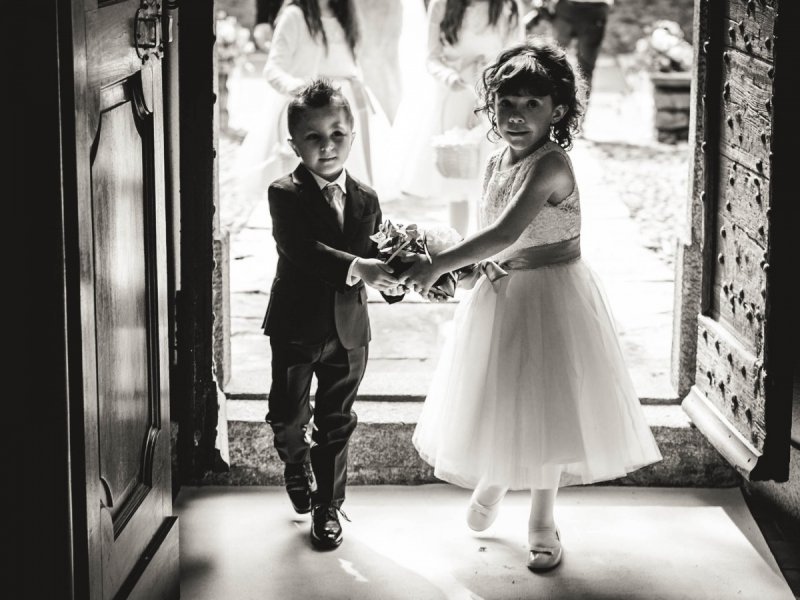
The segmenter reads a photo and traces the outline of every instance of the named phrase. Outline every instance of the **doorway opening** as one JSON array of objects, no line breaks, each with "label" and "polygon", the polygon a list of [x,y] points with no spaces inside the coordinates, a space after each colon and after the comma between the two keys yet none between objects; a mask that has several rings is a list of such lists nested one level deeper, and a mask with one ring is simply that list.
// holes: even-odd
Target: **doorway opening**
[{"label": "doorway opening", "polygon": [[[685,225],[689,168],[689,152],[685,134],[688,129],[688,89],[685,101],[686,121],[679,126],[673,143],[661,143],[655,127],[653,87],[640,53],[622,43],[619,32],[609,34],[611,48],[602,52],[595,72],[593,90],[583,134],[571,151],[582,194],[584,255],[601,276],[615,314],[624,351],[640,398],[646,403],[677,403],[678,396],[670,377],[675,252],[677,235]],[[258,114],[267,83],[262,72],[269,46],[260,35],[252,36],[256,16],[255,3],[218,1],[217,47],[220,94],[220,199],[223,239],[228,246],[229,290],[229,332],[217,361],[224,363],[223,389],[228,401],[265,401],[270,387],[269,346],[260,329],[277,258],[271,235],[271,223],[265,197],[254,203],[242,199],[237,178],[237,154],[250,126],[259,121]],[[373,330],[370,363],[359,393],[362,399],[421,400],[425,396],[440,346],[457,303],[431,304],[413,296],[390,308],[370,289],[370,314]],[[395,194],[380,197],[384,216],[400,222],[453,223],[449,199]],[[383,101],[386,114],[395,113],[400,95]],[[401,75],[416,68],[391,55],[386,60],[397,60]],[[428,77],[422,64],[416,65],[417,77]],[[391,35],[401,45],[401,31],[394,31]],[[544,26],[530,33],[548,33]],[[396,1],[401,10],[410,2]],[[665,15],[650,14],[652,22]],[[396,28],[409,19],[396,19]]]}]

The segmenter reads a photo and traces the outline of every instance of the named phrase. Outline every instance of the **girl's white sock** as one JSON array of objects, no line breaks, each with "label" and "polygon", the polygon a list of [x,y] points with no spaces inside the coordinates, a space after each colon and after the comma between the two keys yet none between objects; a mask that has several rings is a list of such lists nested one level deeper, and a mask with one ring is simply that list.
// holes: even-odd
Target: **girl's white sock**
[{"label": "girl's white sock", "polygon": [[529,520],[529,538],[531,532],[542,530],[555,530],[554,512],[555,500],[558,489],[558,487],[545,489],[531,489],[531,510]]},{"label": "girl's white sock", "polygon": [[558,468],[549,473],[549,479],[552,483],[552,487],[531,489],[531,508],[528,527],[528,540],[531,547],[541,543],[552,543],[555,537],[556,526],[554,516],[555,501],[558,490],[558,483],[562,469]]},{"label": "girl's white sock", "polygon": [[503,498],[509,488],[504,486],[485,483],[482,479],[476,490],[475,500],[484,506],[490,506],[496,503]]}]

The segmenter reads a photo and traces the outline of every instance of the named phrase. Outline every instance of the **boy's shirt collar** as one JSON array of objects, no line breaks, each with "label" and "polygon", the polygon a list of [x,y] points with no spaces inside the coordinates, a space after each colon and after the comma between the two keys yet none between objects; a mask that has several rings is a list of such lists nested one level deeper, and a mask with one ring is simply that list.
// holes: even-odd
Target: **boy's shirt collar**
[{"label": "boy's shirt collar", "polygon": [[312,176],[320,189],[321,191],[330,184],[337,184],[340,188],[343,193],[346,193],[346,184],[347,174],[346,169],[343,168],[339,176],[333,181],[329,181],[319,176],[311,170],[308,171]]}]

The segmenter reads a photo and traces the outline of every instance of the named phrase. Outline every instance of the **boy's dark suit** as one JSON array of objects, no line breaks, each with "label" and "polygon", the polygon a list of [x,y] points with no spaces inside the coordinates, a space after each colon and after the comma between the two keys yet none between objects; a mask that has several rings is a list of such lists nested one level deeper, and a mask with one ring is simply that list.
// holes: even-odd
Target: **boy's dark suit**
[{"label": "boy's dark suit", "polygon": [[[273,182],[268,191],[269,204],[279,259],[263,327],[272,347],[272,382],[267,420],[272,425],[276,450],[284,463],[297,464],[308,460],[309,452],[318,488],[314,502],[341,506],[345,493],[348,440],[356,425],[356,415],[351,409],[366,366],[371,335],[367,309],[367,292],[363,281],[351,286],[346,285],[347,272],[354,257],[375,257],[376,244],[369,239],[383,220],[376,193],[348,175],[346,181],[343,231],[339,226],[334,209],[329,206],[311,173],[301,164],[293,173]],[[315,444],[311,451],[305,437],[305,427],[311,416],[309,397],[312,374],[316,374],[318,383],[315,401],[313,440]],[[394,302],[401,297],[386,297],[387,301]]]}]

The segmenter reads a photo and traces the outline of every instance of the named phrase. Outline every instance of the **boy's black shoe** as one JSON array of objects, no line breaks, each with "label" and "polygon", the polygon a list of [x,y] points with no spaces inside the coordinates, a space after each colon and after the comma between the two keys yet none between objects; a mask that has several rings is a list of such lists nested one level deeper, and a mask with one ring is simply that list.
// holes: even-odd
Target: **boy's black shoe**
[{"label": "boy's black shoe", "polygon": [[316,492],[317,486],[312,467],[310,462],[293,464],[289,463],[285,464],[284,474],[285,486],[294,510],[299,514],[305,514],[311,511],[311,494]]},{"label": "boy's black shoe", "polygon": [[323,550],[328,550],[336,548],[341,545],[343,537],[341,523],[340,525],[338,514],[339,509],[333,504],[314,504],[312,511],[311,540],[313,546],[318,549]]}]

